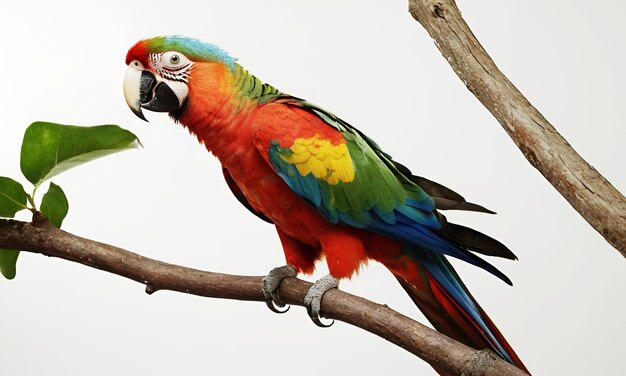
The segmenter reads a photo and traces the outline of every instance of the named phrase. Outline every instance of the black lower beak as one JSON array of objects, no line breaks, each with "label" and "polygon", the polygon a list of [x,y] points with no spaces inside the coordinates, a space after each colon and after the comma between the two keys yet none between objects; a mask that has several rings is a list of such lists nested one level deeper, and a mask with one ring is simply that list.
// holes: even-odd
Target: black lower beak
[{"label": "black lower beak", "polygon": [[179,99],[171,88],[164,82],[158,82],[153,74],[147,71],[142,71],[140,82],[140,99],[141,107],[154,112],[171,112],[180,108]]}]

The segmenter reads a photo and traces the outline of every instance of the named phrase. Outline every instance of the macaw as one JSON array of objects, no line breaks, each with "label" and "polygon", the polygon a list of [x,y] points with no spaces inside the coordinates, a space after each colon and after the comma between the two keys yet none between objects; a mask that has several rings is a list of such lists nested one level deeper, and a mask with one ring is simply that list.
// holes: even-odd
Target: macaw
[{"label": "macaw", "polygon": [[313,321],[320,326],[328,326],[320,321],[320,301],[327,290],[338,286],[340,279],[352,277],[367,260],[378,261],[387,267],[436,329],[461,342],[477,349],[489,348],[508,362],[527,371],[507,341],[472,296],[446,257],[459,259],[483,269],[511,285],[507,276],[474,253],[513,259],[515,255],[502,243],[470,228],[448,222],[440,210],[454,209],[493,213],[482,206],[468,202],[456,192],[428,179],[414,175],[408,168],[396,161],[368,136],[332,113],[305,100],[283,93],[249,73],[228,54],[217,46],[181,36],[161,36],[140,41],[131,47],[126,56],[127,71],[124,80],[124,93],[127,104],[136,116],[146,121],[142,109],[168,113],[173,120],[188,128],[222,164],[225,180],[235,196],[248,210],[275,227],[283,249],[287,265],[273,269],[264,280],[263,291],[268,307],[278,313],[285,304],[278,294],[278,286],[283,278],[313,271],[317,260],[325,257],[330,274],[316,282],[307,295],[304,303]]}]

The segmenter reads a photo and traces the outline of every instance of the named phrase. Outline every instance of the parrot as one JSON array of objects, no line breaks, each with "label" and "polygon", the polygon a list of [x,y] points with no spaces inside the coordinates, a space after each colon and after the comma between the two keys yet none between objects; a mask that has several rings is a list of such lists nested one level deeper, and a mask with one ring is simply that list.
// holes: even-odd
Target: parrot
[{"label": "parrot", "polygon": [[510,279],[476,253],[513,260],[518,259],[504,244],[471,228],[449,222],[441,211],[454,209],[495,214],[483,206],[466,201],[460,194],[436,182],[414,174],[409,168],[397,161],[364,133],[332,113],[310,102],[285,93],[262,81],[247,71],[230,55],[218,46],[193,38],[171,35],[140,40],[128,50],[125,61],[127,68],[123,84],[124,97],[131,111],[139,118],[147,121],[142,110],[168,113],[174,122],[186,127],[220,162],[226,183],[238,201],[259,218],[274,225],[283,249],[286,265],[272,269],[263,281],[263,294],[269,308],[276,313],[287,312],[277,289],[284,278],[313,273],[317,261],[325,259],[330,274],[315,282],[303,301],[313,322],[320,326],[330,326],[320,320],[321,300],[325,292],[338,286],[341,279],[350,278],[370,260],[384,264],[437,331],[476,349],[490,349],[504,360],[523,370],[528,371],[507,341],[471,294],[447,258],[459,259],[484,270],[510,285]]}]

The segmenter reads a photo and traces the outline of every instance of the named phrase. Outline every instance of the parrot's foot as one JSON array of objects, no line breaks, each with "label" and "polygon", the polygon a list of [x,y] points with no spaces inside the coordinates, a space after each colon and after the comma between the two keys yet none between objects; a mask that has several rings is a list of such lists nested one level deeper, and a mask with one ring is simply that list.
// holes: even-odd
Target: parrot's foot
[{"label": "parrot's foot", "polygon": [[339,279],[336,278],[329,274],[324,277],[316,281],[309,291],[307,293],[304,299],[304,304],[310,317],[317,326],[322,327],[329,327],[333,325],[334,321],[331,321],[330,324],[326,324],[322,323],[320,317],[321,301],[325,293],[329,290],[339,286]]},{"label": "parrot's foot", "polygon": [[262,291],[267,305],[270,310],[276,313],[286,313],[289,309],[288,305],[286,309],[282,310],[276,307],[285,307],[286,305],[280,297],[277,291],[282,280],[287,277],[296,277],[298,273],[294,267],[290,265],[286,265],[272,269],[269,273],[263,280]]}]

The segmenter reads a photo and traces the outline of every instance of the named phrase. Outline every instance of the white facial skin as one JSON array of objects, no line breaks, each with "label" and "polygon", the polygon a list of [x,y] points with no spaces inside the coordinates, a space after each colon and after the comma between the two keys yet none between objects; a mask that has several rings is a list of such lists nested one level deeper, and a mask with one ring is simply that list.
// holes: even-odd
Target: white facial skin
[{"label": "white facial skin", "polygon": [[[167,52],[150,54],[149,59],[151,67],[156,71],[155,78],[157,82],[164,82],[170,87],[177,97],[180,107],[183,104],[188,94],[188,88],[187,84],[189,75],[193,66],[193,62],[189,60],[186,56],[176,51],[169,51]],[[142,72],[146,69],[141,62],[137,60],[133,60],[128,64],[128,68],[124,80],[124,96],[129,107],[137,114],[141,114],[140,92],[139,91]]]},{"label": "white facial skin", "polygon": [[158,73],[157,77],[157,81],[165,81],[174,92],[179,100],[179,104],[182,105],[188,93],[188,88],[187,84],[189,75],[194,64],[184,55],[176,51],[168,51],[168,52],[152,54],[149,57],[152,64]]}]

